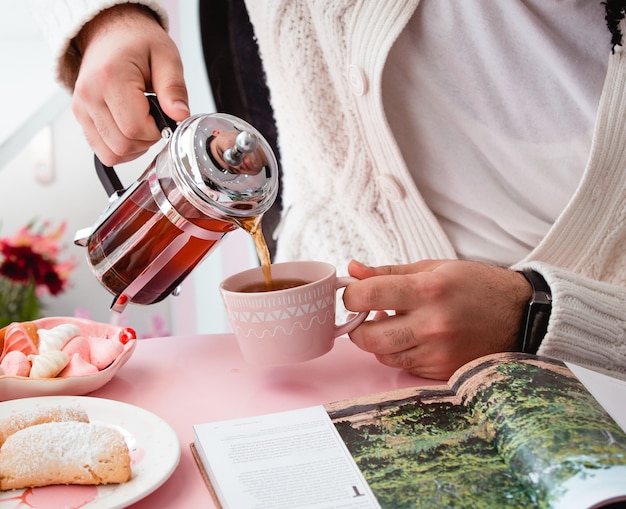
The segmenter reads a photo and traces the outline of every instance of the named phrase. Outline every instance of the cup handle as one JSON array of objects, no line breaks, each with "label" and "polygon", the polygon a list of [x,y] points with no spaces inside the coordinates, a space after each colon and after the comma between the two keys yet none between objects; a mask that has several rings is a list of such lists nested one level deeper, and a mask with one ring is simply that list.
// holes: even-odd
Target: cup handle
[{"label": "cup handle", "polygon": [[[360,312],[350,318],[344,323],[340,325],[335,325],[335,329],[334,338],[339,337],[352,331],[366,319],[369,314],[369,310],[365,312]],[[348,276],[336,277],[335,290],[337,290],[345,287],[349,284],[358,281],[358,279]]]}]

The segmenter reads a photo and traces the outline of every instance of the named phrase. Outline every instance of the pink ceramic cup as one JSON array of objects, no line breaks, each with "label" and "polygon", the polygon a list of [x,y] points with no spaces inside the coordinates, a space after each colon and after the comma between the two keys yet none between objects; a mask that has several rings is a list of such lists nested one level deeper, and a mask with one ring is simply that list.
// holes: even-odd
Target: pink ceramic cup
[{"label": "pink ceramic cup", "polygon": [[310,281],[304,285],[281,290],[248,292],[240,291],[248,285],[264,283],[264,276],[260,267],[241,272],[228,278],[221,283],[220,290],[230,322],[244,358],[251,363],[269,365],[297,363],[319,357],[332,349],[336,338],[351,331],[364,321],[368,314],[362,311],[339,326],[335,322],[337,291],[357,279],[349,277],[337,277],[335,267],[323,262],[307,261],[281,263],[272,265],[272,280],[277,281],[287,279]]}]

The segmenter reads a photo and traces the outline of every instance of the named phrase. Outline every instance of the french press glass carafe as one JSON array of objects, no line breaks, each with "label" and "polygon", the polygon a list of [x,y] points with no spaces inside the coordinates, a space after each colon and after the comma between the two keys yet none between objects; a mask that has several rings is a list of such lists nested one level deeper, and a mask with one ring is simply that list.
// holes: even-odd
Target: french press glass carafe
[{"label": "french press glass carafe", "polygon": [[105,166],[95,156],[96,170],[109,196],[109,205],[94,226],[77,232],[74,242],[87,248],[87,258],[95,276],[114,297],[112,309],[121,312],[128,303],[145,304],[155,303],[176,292],[183,280],[211,251],[226,234],[240,226],[259,220],[274,202],[278,192],[278,171],[275,155],[265,138],[251,125],[235,116],[217,113],[192,116],[178,125],[163,114],[154,95],[148,95],[152,113],[167,142],[138,180],[125,189],[122,185],[113,168]]}]

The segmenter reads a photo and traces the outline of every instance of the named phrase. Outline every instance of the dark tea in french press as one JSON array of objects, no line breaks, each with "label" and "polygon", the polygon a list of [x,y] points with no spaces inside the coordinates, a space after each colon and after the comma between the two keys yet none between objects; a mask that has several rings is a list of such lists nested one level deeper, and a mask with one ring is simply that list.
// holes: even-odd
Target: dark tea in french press
[{"label": "dark tea in french press", "polygon": [[128,303],[153,304],[175,292],[184,279],[216,246],[225,234],[241,226],[254,235],[257,247],[261,236],[260,221],[263,214],[274,203],[278,188],[277,162],[269,144],[253,126],[234,116],[223,114],[194,115],[177,125],[161,112],[155,97],[149,96],[151,111],[167,143],[136,182],[124,189],[112,168],[104,166],[96,157],[96,170],[110,197],[110,204],[95,226],[77,233],[75,243],[87,247],[87,258],[95,275],[106,289],[115,296],[111,309],[122,311]]}]

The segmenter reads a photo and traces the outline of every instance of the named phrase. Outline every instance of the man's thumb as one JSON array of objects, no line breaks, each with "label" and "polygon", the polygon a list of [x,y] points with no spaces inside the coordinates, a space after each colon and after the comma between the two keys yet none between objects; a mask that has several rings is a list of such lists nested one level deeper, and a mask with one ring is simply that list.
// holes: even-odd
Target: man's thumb
[{"label": "man's thumb", "polygon": [[186,95],[183,97],[178,96],[178,97],[165,94],[165,98],[163,95],[158,95],[160,105],[164,113],[174,120],[178,122],[182,121],[190,116],[190,111]]}]

